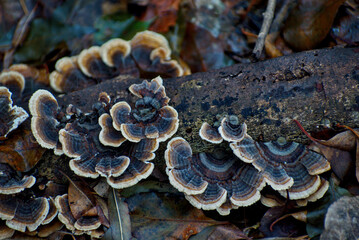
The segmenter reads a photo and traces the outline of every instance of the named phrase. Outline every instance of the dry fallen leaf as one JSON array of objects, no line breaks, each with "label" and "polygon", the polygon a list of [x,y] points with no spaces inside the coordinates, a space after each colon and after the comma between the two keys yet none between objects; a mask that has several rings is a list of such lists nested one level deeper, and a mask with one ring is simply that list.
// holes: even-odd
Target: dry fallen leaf
[{"label": "dry fallen leaf", "polygon": [[109,192],[108,202],[109,214],[109,219],[111,226],[106,232],[104,236],[104,240],[114,240],[112,239],[127,240],[132,239],[131,230],[131,224],[128,207],[124,201],[119,195],[118,191],[112,188]]},{"label": "dry fallen leaf", "polygon": [[0,144],[0,163],[8,163],[11,167],[17,171],[25,172],[28,171],[36,165],[36,164],[41,158],[45,150],[37,143],[30,130],[26,129],[22,126],[13,132],[12,132],[9,138]]}]

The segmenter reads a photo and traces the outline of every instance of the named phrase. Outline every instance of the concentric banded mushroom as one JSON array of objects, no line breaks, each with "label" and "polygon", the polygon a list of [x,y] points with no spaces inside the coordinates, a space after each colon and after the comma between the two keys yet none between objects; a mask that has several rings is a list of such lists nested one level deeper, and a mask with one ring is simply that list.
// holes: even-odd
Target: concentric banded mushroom
[{"label": "concentric banded mushroom", "polygon": [[66,155],[72,158],[75,158],[70,161],[70,168],[78,175],[86,177],[96,178],[100,175],[106,177],[121,175],[128,166],[130,160],[120,152],[116,151],[116,149],[107,147],[101,145],[98,139],[100,128],[97,123],[92,124],[88,123],[84,123],[82,124],[77,121],[67,124],[65,128],[60,130],[60,141],[63,147],[63,150]]},{"label": "concentric banded mushroom", "polygon": [[102,144],[106,146],[119,147],[126,139],[121,133],[121,132],[114,129],[112,119],[110,115],[106,113],[105,113],[100,116],[99,121],[99,125],[101,126],[101,130],[99,135],[99,139]]},{"label": "concentric banded mushroom", "polygon": [[88,49],[84,49],[78,56],[69,57],[65,57],[58,60],[55,66],[55,70],[50,75],[50,84],[53,89],[58,92],[69,92],[77,90],[104,80],[116,77],[122,75],[145,78],[150,78],[159,75],[165,77],[174,77],[181,76],[185,73],[180,64],[176,61],[171,59],[171,52],[167,40],[160,34],[149,31],[145,31],[137,34],[130,42],[122,39],[112,39],[105,43],[101,47],[95,46]]},{"label": "concentric banded mushroom", "polygon": [[249,135],[245,134],[246,135],[242,141],[229,144],[233,150],[233,151],[239,158],[245,162],[253,164],[263,175],[267,183],[275,190],[282,190],[280,193],[286,197],[286,194],[284,190],[288,190],[290,199],[300,199],[305,198],[317,191],[320,185],[320,179],[317,175],[330,169],[330,164],[323,156],[310,150],[303,145],[293,142],[287,142],[280,139],[277,141],[267,142],[263,143],[254,141]]},{"label": "concentric banded mushroom", "polygon": [[183,75],[183,70],[176,60],[170,60],[171,52],[168,42],[165,37],[160,34],[150,31],[144,31],[136,34],[130,42],[131,46],[131,54],[140,69],[141,73],[141,77],[153,77],[159,75],[166,77],[177,77]]},{"label": "concentric banded mushroom", "polygon": [[141,98],[136,101],[134,109],[126,102],[118,102],[111,108],[110,113],[113,120],[113,126],[116,130],[120,131],[125,138],[132,142],[138,142],[144,139],[156,139],[160,142],[165,141],[177,131],[178,125],[178,112],[172,107],[168,106],[169,98],[166,96],[164,87],[162,85],[162,79],[158,77],[149,82],[145,80],[140,84],[134,84],[129,88],[132,93]]},{"label": "concentric banded mushroom", "polygon": [[0,195],[0,218],[6,221],[6,225],[11,228],[19,231],[23,232],[27,229],[30,231],[34,231],[43,221],[46,217],[48,213],[49,209],[49,201],[45,198],[32,198],[25,200],[21,200],[19,197],[11,195]]},{"label": "concentric banded mushroom", "polygon": [[70,92],[79,89],[84,88],[89,85],[93,85],[97,82],[95,80],[86,76],[81,70],[77,62],[78,57],[66,57],[59,59],[56,63],[55,68],[56,70],[51,73],[49,77],[51,86],[55,91],[60,92]]},{"label": "concentric banded mushroom", "polygon": [[[152,172],[154,165],[148,161],[152,160],[155,156],[154,152],[158,149],[158,141],[155,139],[144,139],[137,143],[126,142],[121,144],[120,148],[105,146],[99,141],[104,141],[100,134],[101,128],[97,123],[80,123],[75,121],[72,123],[68,123],[65,128],[60,130],[60,140],[63,146],[64,153],[68,156],[74,158],[70,162],[71,169],[77,174],[81,176],[96,178],[100,176],[106,177],[109,184],[116,188],[122,188],[132,186],[142,179],[147,178]],[[115,145],[112,141],[112,146]]]},{"label": "concentric banded mushroom", "polygon": [[0,140],[2,140],[6,139],[9,133],[15,129],[29,117],[28,113],[22,108],[17,106],[13,106],[13,102],[11,98],[11,92],[5,87],[0,87]]},{"label": "concentric banded mushroom", "polygon": [[245,136],[247,131],[247,127],[245,123],[241,124],[240,125],[238,117],[234,115],[230,115],[230,116],[223,118],[221,122],[221,126],[218,129],[219,132],[223,139],[229,142],[237,142],[242,140]]},{"label": "concentric banded mushroom", "polygon": [[25,79],[23,75],[15,71],[9,71],[5,72],[2,72],[0,75],[0,84],[8,88],[10,92],[12,92],[15,96],[15,98],[19,98],[25,87]]},{"label": "concentric banded mushroom", "polygon": [[3,194],[12,194],[17,193],[22,191],[26,188],[30,188],[31,187],[35,184],[36,180],[36,178],[32,176],[24,176],[21,180],[16,174],[16,173],[11,167],[6,164],[0,163],[0,193]]},{"label": "concentric banded mushroom", "polygon": [[216,128],[211,126],[206,122],[204,122],[201,127],[199,133],[200,137],[205,140],[211,143],[219,144],[220,143],[224,140]]},{"label": "concentric banded mushroom", "polygon": [[55,200],[55,204],[59,211],[58,217],[60,221],[64,224],[65,224],[66,228],[74,232],[78,235],[81,234],[86,233],[90,235],[91,235],[91,231],[94,230],[98,229],[101,225],[101,221],[99,216],[98,215],[90,216],[82,216],[77,219],[74,217],[71,211],[70,204],[69,206],[68,194],[63,194],[65,195],[57,196]]},{"label": "concentric banded mushroom", "polygon": [[100,80],[112,78],[118,75],[116,68],[111,67],[105,64],[101,58],[100,47],[96,46],[94,46],[88,49],[85,49],[79,54],[78,59],[78,64],[81,70],[86,76]]},{"label": "concentric banded mushroom", "polygon": [[217,209],[220,214],[229,214],[230,208],[235,208],[239,206],[247,206],[252,204],[260,199],[260,190],[264,187],[265,182],[261,174],[253,167],[249,164],[242,163],[233,155],[226,155],[221,152],[213,154],[203,153],[193,155],[190,145],[182,138],[176,137],[169,142],[165,154],[166,165],[167,165],[166,171],[169,176],[170,183],[180,191],[185,193],[186,197],[193,206],[206,210]]},{"label": "concentric banded mushroom", "polygon": [[34,136],[38,143],[43,147],[49,149],[54,149],[55,154],[59,155],[63,154],[59,142],[59,136],[58,132],[59,124],[58,117],[59,113],[58,108],[58,104],[56,98],[49,92],[45,90],[37,90],[31,97],[29,103],[29,109],[32,115],[31,124],[31,129]]},{"label": "concentric banded mushroom", "polygon": [[135,77],[139,77],[139,70],[136,65],[130,54],[131,52],[131,47],[129,42],[122,39],[116,38],[117,39],[112,39],[102,45],[100,49],[100,54],[104,63],[111,67],[116,68],[116,73],[124,75],[130,75]]}]

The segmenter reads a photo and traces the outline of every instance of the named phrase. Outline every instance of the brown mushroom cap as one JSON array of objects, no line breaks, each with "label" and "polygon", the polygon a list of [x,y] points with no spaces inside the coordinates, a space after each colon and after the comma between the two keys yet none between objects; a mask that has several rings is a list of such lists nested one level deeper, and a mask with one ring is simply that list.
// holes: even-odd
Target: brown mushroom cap
[{"label": "brown mushroom cap", "polygon": [[133,110],[127,102],[118,102],[110,109],[110,113],[113,120],[113,125],[116,130],[120,130],[125,138],[132,142],[138,142],[142,139],[148,138],[152,139],[156,138],[160,142],[167,140],[170,137],[177,131],[178,125],[178,113],[174,108],[167,106],[169,99],[166,95],[164,87],[162,85],[162,79],[159,76],[150,82],[144,81],[140,84],[132,84],[129,89],[132,93],[140,98],[137,101]]},{"label": "brown mushroom cap", "polygon": [[[166,171],[169,176],[170,183],[180,191],[184,192],[191,204],[198,208],[201,208],[205,210],[218,209],[228,200],[234,207],[251,205],[260,199],[260,190],[264,187],[265,183],[263,178],[259,172],[249,164],[245,164],[240,161],[233,155],[227,155],[222,152],[210,154],[208,153],[201,153],[193,155],[189,144],[182,138],[176,137],[169,142],[165,154],[166,165],[167,165]],[[227,214],[226,205],[219,209],[219,213]]]},{"label": "brown mushroom cap", "polygon": [[24,76],[20,73],[15,71],[9,71],[7,72],[2,72],[0,75],[0,84],[6,87],[17,97],[19,97],[23,91],[25,87],[25,80]]},{"label": "brown mushroom cap", "polygon": [[23,122],[27,119],[29,115],[27,113],[23,108],[17,106],[13,106],[13,102],[11,98],[11,92],[5,87],[0,87],[0,140],[7,138],[7,136],[10,132],[14,130]]},{"label": "brown mushroom cap", "polygon": [[117,66],[129,55],[131,51],[131,47],[129,42],[119,38],[115,38],[108,41],[102,45],[100,50],[100,54],[104,63],[106,63],[108,66],[113,67]]},{"label": "brown mushroom cap", "polygon": [[108,79],[117,75],[118,75],[116,69],[109,66],[104,63],[101,57],[101,52],[100,47],[96,46],[94,46],[88,49],[85,49],[79,54],[78,59],[78,64],[82,72],[87,76],[93,78],[102,80],[104,79]]},{"label": "brown mushroom cap", "polygon": [[57,148],[58,140],[59,136],[58,131],[58,127],[59,123],[56,118],[58,113],[58,104],[56,98],[49,92],[45,90],[37,90],[31,97],[29,103],[29,109],[32,115],[31,124],[31,129],[34,136],[38,143],[44,148],[53,149]]},{"label": "brown mushroom cap", "polygon": [[68,156],[74,158],[70,162],[71,169],[78,175],[86,177],[96,178],[100,175],[105,177],[118,176],[122,174],[129,164],[130,159],[114,149],[107,147],[101,145],[98,138],[101,128],[96,124],[85,123],[81,124],[77,121],[67,124],[65,128],[60,130],[60,135],[59,139],[62,144],[64,153]]},{"label": "brown mushroom cap", "polygon": [[275,190],[288,190],[289,192],[290,199],[298,199],[307,197],[316,191],[320,184],[320,180],[317,174],[324,172],[330,169],[330,164],[323,156],[310,150],[303,145],[293,142],[286,143],[286,142],[275,141],[262,143],[254,141],[250,136],[246,135],[246,137],[240,142],[233,143],[230,145],[236,155],[242,160],[253,164],[258,170],[262,172],[267,183]]},{"label": "brown mushroom cap", "polygon": [[53,221],[53,219],[57,216],[58,212],[58,209],[56,207],[55,202],[51,196],[48,200],[49,204],[49,210],[47,215],[45,219],[43,220],[42,225],[48,224]]},{"label": "brown mushroom cap", "polygon": [[92,234],[89,231],[97,229],[101,226],[101,222],[99,217],[97,216],[87,217],[89,216],[81,216],[80,218],[76,219],[74,217],[71,212],[71,211],[68,198],[68,194],[63,194],[65,195],[57,196],[55,199],[55,204],[58,209],[59,212],[58,217],[60,221],[64,224],[65,224],[66,228],[74,232],[76,232],[76,234],[84,234],[82,233]]},{"label": "brown mushroom cap", "polygon": [[100,116],[99,121],[99,125],[101,126],[101,130],[99,135],[99,139],[102,144],[106,146],[119,147],[126,139],[121,133],[121,132],[114,129],[112,119],[110,115],[106,113],[105,113]]},{"label": "brown mushroom cap", "polygon": [[56,63],[55,68],[56,70],[51,73],[49,77],[51,86],[55,91],[60,92],[71,92],[85,87],[90,85],[94,85],[96,83],[94,79],[88,77],[82,73],[77,63],[77,57],[65,57],[60,59]]},{"label": "brown mushroom cap", "polygon": [[71,212],[68,200],[68,194],[63,194],[65,195],[60,195],[55,198],[55,203],[56,207],[58,210],[58,218],[64,225],[65,223],[66,228],[72,231],[76,230],[74,225],[76,221]]},{"label": "brown mushroom cap", "polygon": [[3,194],[12,194],[17,193],[22,191],[26,188],[29,188],[33,186],[36,181],[36,178],[32,176],[25,176],[21,179],[17,176],[15,171],[9,166],[6,164],[0,163],[0,193]]},{"label": "brown mushroom cap", "polygon": [[43,221],[46,217],[48,213],[49,209],[49,204],[47,198],[31,198],[24,201],[20,199],[16,196],[8,195],[0,195],[0,218],[6,221],[6,225],[11,228],[19,231],[24,232],[28,229],[30,231],[34,231]]},{"label": "brown mushroom cap", "polygon": [[94,230],[100,227],[101,226],[101,222],[98,216],[93,216],[95,217],[82,217],[75,222],[75,228],[82,231],[87,231]]},{"label": "brown mushroom cap", "polygon": [[201,127],[201,128],[199,132],[200,137],[204,140],[209,141],[207,142],[218,144],[222,142],[223,140],[222,136],[219,133],[217,129],[211,126],[206,122],[204,122]]},{"label": "brown mushroom cap", "polygon": [[236,142],[240,141],[244,138],[247,131],[247,127],[245,123],[241,125],[237,116],[231,115],[230,116],[223,118],[221,122],[221,126],[218,129],[219,132],[223,139],[229,142]]},{"label": "brown mushroom cap", "polygon": [[107,178],[107,180],[108,184],[114,188],[119,189],[126,188],[134,185],[137,183],[141,180],[147,178],[152,172],[154,168],[154,164],[149,162],[144,162],[132,157],[129,165],[125,171],[119,176],[117,177],[111,177]]},{"label": "brown mushroom cap", "polygon": [[9,239],[14,235],[15,231],[15,230],[10,228],[5,225],[5,221],[1,221],[0,219],[0,239]]},{"label": "brown mushroom cap", "polygon": [[131,46],[131,54],[140,69],[142,77],[152,77],[158,75],[165,77],[175,77],[183,75],[183,70],[179,63],[174,60],[170,60],[171,52],[168,42],[165,37],[160,34],[150,31],[144,31],[138,33],[134,36],[130,42]]},{"label": "brown mushroom cap", "polygon": [[138,78],[140,73],[135,63],[130,54],[131,50],[131,47],[129,42],[122,39],[116,38],[117,39],[112,39],[103,44],[100,49],[100,54],[104,63],[109,66],[115,68],[118,74],[125,75],[130,75]]}]

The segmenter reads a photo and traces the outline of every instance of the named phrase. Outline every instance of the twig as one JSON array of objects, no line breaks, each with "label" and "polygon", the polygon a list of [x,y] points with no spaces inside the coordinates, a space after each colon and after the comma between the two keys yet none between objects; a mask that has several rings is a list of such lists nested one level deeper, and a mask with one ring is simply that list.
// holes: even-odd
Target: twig
[{"label": "twig", "polygon": [[261,29],[257,39],[256,44],[253,51],[253,55],[254,55],[256,59],[260,59],[259,58],[262,52],[264,45],[265,39],[267,35],[273,18],[276,2],[276,0],[268,0],[268,3],[267,8],[264,14],[263,13],[264,17]]},{"label": "twig", "polygon": [[279,34],[280,30],[282,27],[283,23],[287,18],[291,9],[294,7],[295,3],[295,1],[291,0],[286,0],[281,7],[281,8],[277,13],[273,21],[272,22],[269,32],[268,39],[270,36],[270,42],[274,42],[277,37]]}]

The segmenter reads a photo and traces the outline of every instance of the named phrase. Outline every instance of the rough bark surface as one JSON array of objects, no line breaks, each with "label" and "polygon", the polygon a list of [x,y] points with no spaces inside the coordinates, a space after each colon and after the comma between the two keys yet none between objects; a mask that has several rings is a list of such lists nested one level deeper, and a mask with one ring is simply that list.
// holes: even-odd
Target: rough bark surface
[{"label": "rough bark surface", "polygon": [[[177,136],[182,136],[190,142],[194,152],[207,150],[212,146],[199,139],[198,131],[203,121],[213,123],[223,116],[230,114],[235,114],[248,125],[248,133],[255,138],[261,136],[266,141],[275,139],[280,136],[284,136],[289,140],[303,142],[307,140],[291,119],[296,119],[302,123],[305,129],[311,131],[324,122],[345,124],[354,127],[359,127],[359,48],[335,48],[310,51],[250,64],[240,64],[210,72],[199,73],[180,78],[164,79],[167,94],[171,99],[170,105],[176,108],[179,114],[180,124]],[[89,111],[96,100],[100,92],[105,91],[115,98],[124,99],[133,103],[137,98],[132,97],[127,89],[131,84],[141,82],[137,79],[123,78],[107,81],[95,86],[63,96],[59,101],[64,106],[71,103],[84,111]]]}]

